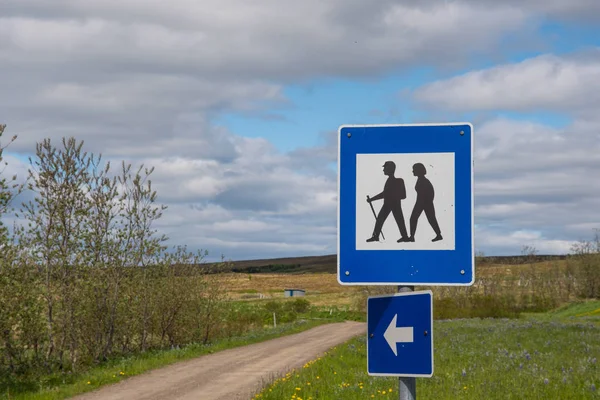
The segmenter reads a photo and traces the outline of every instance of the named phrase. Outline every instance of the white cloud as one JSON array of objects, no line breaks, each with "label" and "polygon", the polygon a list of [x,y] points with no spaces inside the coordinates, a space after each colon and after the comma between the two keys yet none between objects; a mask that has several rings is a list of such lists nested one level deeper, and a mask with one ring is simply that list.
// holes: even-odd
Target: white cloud
[{"label": "white cloud", "polygon": [[524,0],[508,0],[508,3],[518,5],[533,12],[541,13],[549,17],[569,22],[582,23],[594,23],[600,20],[600,3],[595,0]]},{"label": "white cloud", "polygon": [[[595,177],[600,175],[600,119],[595,111],[600,104],[600,48],[562,57],[547,55],[532,58],[519,63],[502,65],[427,84],[414,91],[415,100],[441,111],[474,113],[476,119],[484,120],[475,125],[475,187],[476,223],[483,228],[479,242],[481,246],[509,247],[518,240],[533,241],[539,249],[555,252],[567,249],[574,238],[589,238],[593,227],[600,227],[600,211],[597,206],[600,195],[600,187],[594,184]],[[549,111],[565,115],[573,119],[565,127],[524,120],[517,120],[491,115],[498,110],[521,112]],[[539,237],[530,238],[514,232],[538,232]]]},{"label": "white cloud", "polygon": [[516,217],[528,215],[537,210],[539,206],[536,202],[516,201],[512,203],[492,204],[484,204],[477,207],[477,213],[478,217],[493,218],[501,219],[509,217]]},{"label": "white cloud", "polygon": [[544,236],[541,232],[525,230],[520,230],[504,232],[496,229],[481,228],[476,230],[475,240],[477,248],[486,248],[490,252],[484,252],[484,255],[501,254],[518,254],[524,246],[532,246],[540,254],[563,254],[570,253],[572,248],[576,241],[568,240],[552,239]]},{"label": "white cloud", "polygon": [[230,221],[219,222],[213,223],[213,229],[216,231],[224,231],[228,232],[233,231],[240,233],[254,233],[269,230],[275,228],[275,226],[262,221],[252,220],[228,220]]},{"label": "white cloud", "polygon": [[431,61],[440,56],[457,59],[471,50],[484,50],[504,33],[522,27],[528,17],[520,8],[499,5],[483,7],[472,4],[438,2],[421,5],[404,5],[388,0],[365,4],[359,0],[323,2],[311,0],[300,3],[283,2],[274,0],[252,4],[238,0],[221,1],[211,0],[201,4],[185,0],[174,0],[170,4],[133,1],[89,1],[84,4],[63,0],[53,1],[52,8],[40,1],[9,1],[0,30],[8,39],[5,45],[19,56],[48,66],[66,63],[98,63],[96,69],[116,62],[121,72],[144,66],[157,70],[177,70],[187,73],[234,77],[296,77],[333,72],[337,74],[385,70],[397,63],[415,62],[426,57]]},{"label": "white cloud", "polygon": [[239,0],[198,2],[175,0],[169,4],[156,2],[100,0],[81,2],[58,0],[49,3],[37,0],[4,0],[0,27],[0,107],[3,117],[13,130],[24,133],[19,149],[25,150],[42,137],[73,135],[84,139],[97,150],[126,154],[167,151],[179,151],[192,133],[176,132],[179,119],[193,116],[210,124],[211,116],[221,111],[253,112],[275,104],[286,104],[281,85],[322,76],[366,76],[424,62],[440,66],[440,59],[449,64],[460,63],[473,51],[491,54],[493,46],[506,32],[517,31],[527,24],[527,15],[515,7],[479,7],[466,4],[401,5],[387,0],[369,4],[356,0],[348,1],[288,3],[274,0],[251,4]]},{"label": "white cloud", "polygon": [[468,72],[463,75],[427,84],[414,92],[414,99],[428,105],[456,111],[496,110],[525,111],[547,110],[578,113],[584,110],[596,109],[600,103],[600,47],[586,52],[565,57],[550,55],[543,55],[517,63],[501,65],[482,70]]},{"label": "white cloud", "polygon": [[220,137],[228,135],[212,125],[213,117],[221,112],[259,112],[268,107],[287,104],[282,89],[284,84],[324,76],[367,76],[424,62],[434,65],[462,63],[472,51],[490,54],[506,32],[517,32],[528,24],[528,15],[518,8],[500,5],[485,7],[464,3],[402,4],[389,0],[366,4],[360,0],[324,2],[313,0],[297,3],[272,0],[252,4],[239,0],[194,2],[189,0],[175,0],[168,4],[135,0],[94,0],[83,2],[68,0],[4,0],[0,26],[0,107],[3,119],[13,131],[22,134],[14,150],[31,151],[34,143],[44,137],[74,136],[85,140],[89,147],[108,156],[139,157],[172,155],[196,158],[234,159],[236,148]]},{"label": "white cloud", "polygon": [[[595,6],[573,0],[570,7],[556,2],[490,3],[463,1],[404,2],[347,0],[290,2],[276,0],[254,3],[240,0],[174,1],[167,3],[137,0],[55,0],[3,0],[0,21],[0,117],[19,138],[10,151],[33,152],[34,143],[47,136],[57,143],[65,135],[85,140],[85,149],[115,161],[123,159],[156,167],[152,180],[161,201],[170,206],[157,225],[177,243],[187,244],[232,258],[335,253],[337,191],[335,170],[331,166],[338,152],[334,132],[323,133],[323,143],[282,154],[264,138],[243,138],[215,124],[214,117],[224,113],[255,113],[289,104],[284,91],[285,85],[322,77],[369,77],[418,65],[464,67],[473,54],[493,57],[510,46],[502,41],[506,34],[520,34],[520,44],[536,38],[537,11],[574,16]],[[540,192],[564,198],[565,184],[573,195],[594,195],[593,189],[568,173],[582,170],[597,161],[577,151],[583,142],[592,150],[597,133],[591,114],[577,122],[577,141],[566,131],[496,119],[480,130],[488,137],[478,144],[478,173],[482,180],[477,189],[484,218],[507,218],[520,213],[523,222],[528,211],[526,204],[537,203]],[[595,60],[541,58],[524,65],[558,82],[548,89],[526,86],[536,75],[514,80],[522,107],[552,106],[580,110],[586,106],[578,96],[584,93],[588,102],[597,101]],[[464,107],[497,107],[494,97],[460,93],[457,101]],[[483,86],[483,93],[495,90],[503,71],[457,83]],[[421,99],[446,107],[447,99],[421,95]],[[573,230],[582,229],[590,220],[569,220]],[[532,224],[539,227],[541,214],[533,212]],[[572,169],[563,172],[553,167],[557,162]],[[520,174],[519,169],[536,170],[533,176]],[[506,98],[502,104],[514,106],[513,98]],[[588,207],[579,200],[572,207]],[[580,76],[590,81],[583,88]]]},{"label": "white cloud", "polygon": [[[251,256],[261,258],[260,252],[268,248],[269,254],[286,255],[296,255],[306,252],[313,254],[331,253],[335,251],[337,193],[336,176],[323,176],[313,170],[300,170],[295,167],[296,159],[278,151],[263,139],[242,138],[229,133],[223,137],[235,143],[236,149],[235,158],[220,161],[179,157],[163,158],[141,158],[136,161],[156,168],[151,178],[158,195],[158,202],[165,203],[169,206],[156,226],[171,238],[171,242],[201,246],[217,257],[222,253],[231,258]],[[319,153],[325,151],[318,146],[312,150]]]},{"label": "white cloud", "polygon": [[600,142],[593,131],[577,130],[574,125],[560,129],[535,123],[512,121],[498,118],[476,127],[475,184],[475,213],[477,225],[487,227],[477,246],[508,246],[522,236],[512,236],[495,244],[491,243],[499,235],[510,235],[515,231],[536,230],[541,236],[534,241],[538,249],[556,252],[567,247],[575,236],[577,240],[590,238],[593,227],[600,228],[600,210],[597,206],[600,195],[600,187],[594,184],[596,176],[600,176]]}]

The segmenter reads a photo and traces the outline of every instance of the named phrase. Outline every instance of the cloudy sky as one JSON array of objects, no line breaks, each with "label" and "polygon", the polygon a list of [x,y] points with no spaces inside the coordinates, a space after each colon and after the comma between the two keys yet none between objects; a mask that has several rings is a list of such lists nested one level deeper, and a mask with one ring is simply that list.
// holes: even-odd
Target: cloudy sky
[{"label": "cloudy sky", "polygon": [[596,0],[403,0],[258,1],[226,0],[170,0],[0,0],[0,122],[7,124],[7,136],[20,135],[7,154],[11,170],[23,171],[37,141],[72,136],[85,141],[85,148],[105,158],[157,167],[153,178],[159,201],[169,206],[157,227],[175,243],[208,250],[211,258],[239,259],[328,254],[336,253],[337,227],[337,128],[343,124],[375,124],[471,121],[475,129],[475,249],[486,254],[519,254],[523,245],[533,246],[541,253],[566,253],[577,240],[591,239],[594,228],[600,228],[600,27],[600,2]]}]

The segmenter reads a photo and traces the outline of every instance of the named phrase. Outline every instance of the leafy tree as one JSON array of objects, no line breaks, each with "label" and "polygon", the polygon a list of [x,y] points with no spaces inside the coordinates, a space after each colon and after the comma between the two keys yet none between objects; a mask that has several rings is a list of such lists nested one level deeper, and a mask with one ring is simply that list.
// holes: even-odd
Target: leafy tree
[{"label": "leafy tree", "polygon": [[8,162],[4,160],[3,155],[5,149],[17,139],[17,134],[13,136],[6,145],[2,145],[2,137],[6,129],[6,125],[0,124],[0,248],[4,248],[9,240],[9,232],[2,218],[5,215],[12,210],[12,202],[17,195],[23,191],[23,185],[16,182],[17,176],[15,175],[9,178],[4,175],[5,169],[8,165]]},{"label": "leafy tree", "polygon": [[[29,159],[28,179],[20,188],[31,191],[32,199],[22,204],[16,216],[25,224],[14,229],[12,237],[2,223],[0,243],[0,380],[33,372],[71,372],[120,354],[201,341],[207,343],[215,337],[228,335],[230,314],[224,312],[227,293],[222,288],[224,263],[202,267],[201,262],[206,253],[190,253],[185,246],[176,246],[170,253],[164,243],[168,239],[153,227],[167,207],[157,203],[157,194],[149,178],[155,169],[142,166],[135,170],[123,162],[116,173],[111,172],[111,163],[83,150],[83,142],[72,137],[62,139],[58,146],[48,138],[37,143],[34,156]],[[20,186],[3,177],[0,169],[0,217],[4,216]]]},{"label": "leafy tree", "polygon": [[[22,372],[28,368],[25,347],[25,343],[31,343],[34,359],[37,354],[38,333],[40,329],[38,316],[39,310],[37,297],[38,291],[33,272],[28,268],[26,263],[27,255],[20,251],[19,245],[9,231],[3,219],[5,215],[13,211],[12,202],[23,190],[23,185],[16,182],[17,176],[8,177],[4,176],[5,169],[8,164],[3,157],[3,153],[7,146],[16,140],[18,136],[14,135],[6,146],[0,142],[0,196],[0,382],[7,373]],[[0,140],[7,126],[0,124]]]}]

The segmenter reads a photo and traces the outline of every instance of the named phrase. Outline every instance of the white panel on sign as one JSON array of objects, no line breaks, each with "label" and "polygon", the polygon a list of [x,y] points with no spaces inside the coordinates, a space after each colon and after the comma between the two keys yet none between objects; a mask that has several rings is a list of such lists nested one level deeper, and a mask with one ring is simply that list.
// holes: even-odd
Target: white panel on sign
[{"label": "white panel on sign", "polygon": [[406,153],[381,154],[356,154],[356,250],[455,250],[455,189],[454,153]]}]

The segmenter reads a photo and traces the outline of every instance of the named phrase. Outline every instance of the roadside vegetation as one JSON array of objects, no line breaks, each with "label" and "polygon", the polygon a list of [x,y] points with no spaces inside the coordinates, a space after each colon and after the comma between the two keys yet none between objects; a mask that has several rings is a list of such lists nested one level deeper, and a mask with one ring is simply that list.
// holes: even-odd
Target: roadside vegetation
[{"label": "roadside vegetation", "polygon": [[[190,253],[184,245],[168,249],[164,244],[166,237],[159,234],[152,226],[162,215],[166,207],[159,204],[150,179],[153,169],[142,166],[134,170],[123,162],[116,172],[98,156],[85,152],[82,143],[70,138],[55,146],[48,138],[37,144],[25,183],[10,184],[5,176],[0,183],[2,217],[13,209],[19,222],[10,229],[2,218],[0,251],[0,388],[9,387],[19,382],[31,382],[56,373],[72,374],[115,358],[193,343],[208,343],[229,333],[240,334],[253,327],[240,325],[235,318],[224,318],[226,293],[221,292],[212,273],[223,265],[212,265],[210,270],[200,264],[206,253]],[[20,195],[22,199],[20,206],[14,204]],[[17,182],[17,177],[11,177],[10,181]]]},{"label": "roadside vegetation", "polygon": [[[598,399],[600,394],[600,301],[592,301],[563,308],[558,312],[525,316],[519,319],[490,318],[454,319],[434,322],[434,375],[430,378],[417,378],[417,398],[455,399]],[[370,399],[398,399],[398,377],[372,377],[367,375],[366,335],[339,345],[316,360],[269,383],[254,398],[263,400]]]},{"label": "roadside vegetation", "polygon": [[[444,286],[420,287],[416,285],[415,290],[426,289],[432,290],[434,297],[434,319],[467,318],[483,318],[487,317],[502,318],[516,318],[524,313],[548,311],[577,300],[600,298],[600,231],[596,230],[591,240],[583,240],[574,245],[571,254],[563,260],[545,261],[537,262],[536,249],[530,246],[523,247],[522,251],[525,262],[515,265],[488,263],[483,255],[477,255],[476,260],[475,283],[471,286],[462,287]],[[367,296],[397,292],[396,286],[365,286],[353,296],[353,309],[365,311]]]},{"label": "roadside vegetation", "polygon": [[[0,167],[0,395],[10,396],[68,384],[93,371],[102,371],[124,360],[140,358],[139,371],[175,360],[170,352],[185,348],[182,354],[199,354],[195,349],[209,348],[217,343],[241,344],[250,342],[257,337],[268,338],[324,322],[321,318],[299,325],[299,316],[310,317],[312,310],[308,301],[300,299],[279,304],[248,304],[230,299],[228,291],[223,289],[231,276],[219,273],[229,267],[227,262],[205,264],[206,251],[189,252],[185,246],[166,247],[165,242],[168,238],[153,228],[167,208],[158,202],[151,180],[154,169],[141,165],[136,168],[123,162],[115,169],[99,155],[89,154],[75,138],[65,138],[56,144],[47,139],[37,143],[26,177],[6,176]],[[2,153],[16,138],[0,142],[0,160],[5,168]],[[330,312],[326,320],[335,320],[342,314]],[[15,213],[18,224],[5,218]],[[0,140],[6,127],[0,125]],[[246,337],[235,342],[227,339]]]},{"label": "roadside vegetation", "polygon": [[[531,262],[518,265],[486,264],[482,256],[478,257],[478,277],[471,287],[426,287],[434,292],[434,377],[417,379],[417,397],[447,399],[467,398],[474,399],[538,399],[542,398],[579,399],[600,398],[600,300],[600,238],[597,231],[592,241],[583,241],[574,246],[572,255],[561,261],[535,262],[535,249],[526,246],[522,251],[531,257]],[[256,394],[255,399],[291,399],[295,400],[336,399],[398,398],[398,378],[367,376],[366,335],[338,346],[299,369],[265,383],[263,390]],[[353,293],[353,308],[365,312],[367,296],[396,293],[397,287],[366,286]]]},{"label": "roadside vegetation", "polygon": [[200,343],[194,343],[178,348],[162,350],[158,349],[126,356],[113,358],[99,365],[71,374],[56,373],[43,376],[26,384],[22,381],[17,385],[9,386],[5,388],[2,398],[17,400],[55,400],[64,399],[93,390],[105,385],[114,384],[133,376],[178,362],[228,349],[252,344],[303,331],[335,320],[312,320],[300,319],[294,322],[282,324],[275,327],[259,329],[241,335],[218,339],[206,344]]}]

